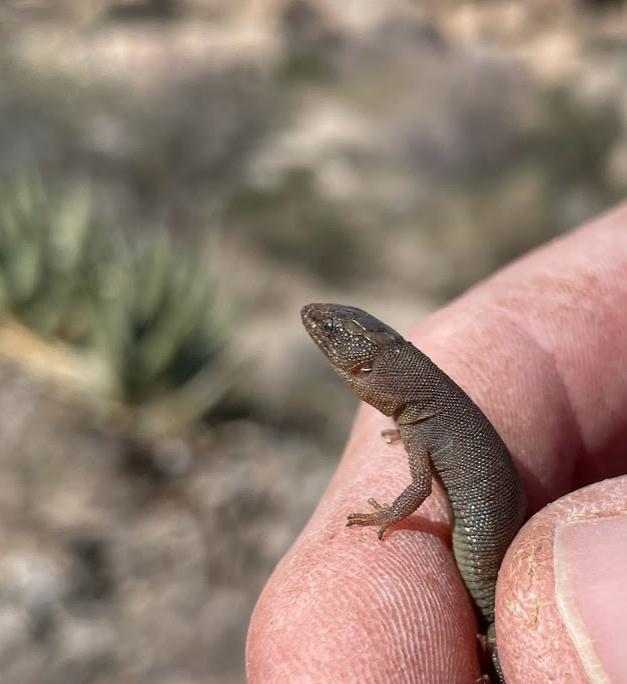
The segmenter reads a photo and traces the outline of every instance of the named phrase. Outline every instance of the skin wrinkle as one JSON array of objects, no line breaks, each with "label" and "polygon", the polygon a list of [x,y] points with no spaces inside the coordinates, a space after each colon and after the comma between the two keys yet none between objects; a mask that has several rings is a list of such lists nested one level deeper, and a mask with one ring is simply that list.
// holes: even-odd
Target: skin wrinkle
[{"label": "skin wrinkle", "polygon": [[[546,353],[546,357],[551,360],[556,374],[564,391],[564,395],[568,405],[568,411],[572,416],[577,435],[577,441],[580,447],[577,451],[577,459],[573,460],[573,468],[581,467],[582,460],[588,459],[588,451],[585,447],[584,439],[586,416],[577,410],[576,392],[572,381],[573,374],[571,368],[569,373],[564,365],[558,362],[555,346],[560,344],[563,352],[564,339],[556,340],[550,335],[542,335],[545,341],[543,345],[536,321],[527,316],[526,324],[528,329],[527,337]],[[584,325],[576,325],[570,324],[571,338],[580,338],[579,332]],[[580,366],[579,373],[581,375],[581,369],[589,365],[588,359],[584,357],[577,357]],[[512,318],[525,318],[518,308],[510,312]]]},{"label": "skin wrinkle", "polygon": [[[396,602],[399,608],[400,619],[395,632],[397,641],[393,640],[395,644],[402,652],[407,653],[411,650],[413,642],[415,644],[420,635],[415,620],[411,619],[413,609],[412,594],[405,585],[399,585],[396,594]],[[395,596],[394,587],[393,585],[389,594],[384,593],[381,597],[383,602],[388,598],[392,599],[393,604]],[[399,664],[399,668],[397,674],[402,671]]]},{"label": "skin wrinkle", "polygon": [[[611,364],[618,368],[625,367],[625,345],[617,344],[626,325],[624,309],[619,303],[627,297],[627,269],[625,232],[620,223],[625,213],[624,209],[615,213],[619,220],[609,230],[600,219],[595,224],[599,240],[590,239],[591,226],[576,232],[568,240],[568,249],[563,251],[561,243],[552,244],[534,255],[539,265],[526,282],[517,277],[517,264],[494,277],[479,289],[484,291],[484,298],[496,298],[506,306],[526,313],[530,327],[539,329],[558,352],[565,371],[563,375],[580,425],[588,453],[594,453],[598,446],[595,442],[596,437],[589,429],[602,433],[611,419],[610,414],[595,421],[589,421],[590,406],[599,407],[609,400],[608,389],[612,391],[612,383],[604,382],[599,370],[608,381],[612,379]],[[586,338],[586,348],[578,349],[579,341]],[[575,364],[571,364],[573,351],[578,352]],[[542,298],[550,297],[551,303],[548,308]],[[578,243],[584,240],[585,249],[577,249]],[[565,328],[571,332],[569,336],[562,335]],[[561,258],[553,256],[556,251],[561,252]],[[562,263],[566,263],[567,267],[559,272]],[[587,388],[587,392],[581,392],[581,384]],[[558,283],[553,289],[549,289],[551,283]],[[551,317],[546,316],[547,307],[551,312]],[[607,349],[612,349],[612,355],[607,354]]]},{"label": "skin wrinkle", "polygon": [[560,365],[557,361],[555,349],[547,346],[542,343],[533,326],[526,330],[520,319],[518,311],[505,309],[498,305],[499,312],[509,320],[522,341],[530,343],[544,360],[549,363],[558,382],[558,386],[565,403],[563,410],[565,423],[572,428],[568,433],[570,440],[569,448],[578,455],[574,459],[556,458],[556,462],[569,463],[570,473],[561,472],[562,492],[569,491],[573,484],[573,475],[581,458],[581,453],[584,447],[582,428],[575,409],[572,396]]}]

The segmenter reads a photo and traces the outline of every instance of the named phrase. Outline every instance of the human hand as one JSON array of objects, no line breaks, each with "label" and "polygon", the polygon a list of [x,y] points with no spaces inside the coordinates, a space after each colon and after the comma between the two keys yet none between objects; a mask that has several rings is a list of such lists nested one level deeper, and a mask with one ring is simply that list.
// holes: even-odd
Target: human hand
[{"label": "human hand", "polygon": [[[509,684],[550,681],[570,683],[627,681],[627,654],[623,644],[622,620],[627,608],[627,476],[615,477],[627,471],[627,204],[510,266],[413,328],[406,337],[422,349],[476,401],[507,443],[525,482],[531,513],[568,492],[568,496],[540,511],[520,532],[504,560],[497,589],[496,619],[500,660]],[[413,516],[391,530],[382,543],[370,529],[345,528],[346,516],[370,496],[390,501],[410,480],[402,445],[386,446],[379,433],[393,424],[369,406],[362,406],[338,471],[306,528],[277,568],[260,597],[252,619],[247,650],[249,682],[411,682],[467,684],[479,676],[476,625],[470,601],[455,566],[450,547],[450,520],[444,495],[438,487]]]}]

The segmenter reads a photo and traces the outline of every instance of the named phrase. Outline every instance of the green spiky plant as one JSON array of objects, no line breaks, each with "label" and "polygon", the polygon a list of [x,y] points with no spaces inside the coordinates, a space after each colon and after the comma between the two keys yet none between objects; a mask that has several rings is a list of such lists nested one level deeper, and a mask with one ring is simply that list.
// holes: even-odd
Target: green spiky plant
[{"label": "green spiky plant", "polygon": [[222,395],[227,383],[222,350],[226,332],[216,313],[216,283],[210,272],[212,264],[207,254],[179,248],[166,234],[132,240],[120,232],[96,225],[88,190],[81,186],[52,200],[39,179],[25,177],[0,183],[0,311],[7,317],[13,317],[46,339],[60,340],[97,356],[107,370],[108,380],[101,385],[126,416],[125,426],[143,439],[179,429],[205,414]]},{"label": "green spiky plant", "polygon": [[193,420],[211,407],[224,390],[225,376],[222,371],[225,330],[216,312],[216,283],[208,267],[211,262],[207,254],[196,255],[187,250],[177,249],[169,237],[162,234],[131,243],[118,234],[115,248],[111,250],[109,259],[102,260],[92,273],[92,289],[94,304],[96,341],[112,368],[120,398],[132,409],[136,424],[135,429],[141,432],[154,432]]},{"label": "green spiky plant", "polygon": [[79,304],[81,290],[80,265],[85,256],[91,227],[91,212],[89,191],[83,186],[77,186],[70,192],[54,201],[49,198],[38,178],[23,176],[12,182],[0,185],[0,305],[3,312],[14,317],[44,337],[68,338],[72,342],[76,342],[85,335],[85,307]]}]

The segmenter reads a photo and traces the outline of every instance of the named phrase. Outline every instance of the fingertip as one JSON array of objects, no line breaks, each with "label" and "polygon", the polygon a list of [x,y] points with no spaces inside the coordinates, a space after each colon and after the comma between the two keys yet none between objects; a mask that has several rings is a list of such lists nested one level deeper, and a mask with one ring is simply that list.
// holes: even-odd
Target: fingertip
[{"label": "fingertip", "polygon": [[377,540],[377,530],[370,527],[345,527],[346,515],[365,504],[368,492],[389,498],[408,479],[401,445],[389,447],[378,437],[386,419],[371,409],[362,410],[339,471],[312,519],[286,557],[279,564],[260,597],[251,620],[247,646],[247,670],[249,683],[314,681],[334,682],[355,681],[466,684],[475,672],[479,677],[475,617],[450,551],[450,529],[442,492],[430,497],[415,516],[389,530],[382,541]]},{"label": "fingertip", "polygon": [[501,663],[509,684],[520,684],[531,681],[567,681],[573,684],[596,682],[611,684],[627,681],[627,654],[621,644],[622,624],[627,607],[627,585],[624,580],[627,555],[627,475],[591,485],[563,497],[534,516],[521,531],[508,551],[502,566],[497,589],[497,633]]},{"label": "fingertip", "polygon": [[348,542],[343,533],[323,540],[323,532],[304,539],[279,566],[260,597],[251,622],[247,646],[247,673],[249,683],[316,681],[327,682],[413,682],[425,684],[464,684],[479,674],[474,619],[465,591],[451,561],[447,545],[434,534],[417,542],[417,537],[427,536],[408,529],[395,531],[380,545],[373,530],[352,528]]}]

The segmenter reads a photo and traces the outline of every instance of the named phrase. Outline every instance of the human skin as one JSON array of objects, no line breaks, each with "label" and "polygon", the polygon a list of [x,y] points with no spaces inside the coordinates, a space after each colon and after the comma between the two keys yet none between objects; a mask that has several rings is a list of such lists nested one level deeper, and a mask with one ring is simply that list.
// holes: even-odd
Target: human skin
[{"label": "human skin", "polygon": [[[496,618],[500,660],[509,684],[521,684],[535,681],[627,683],[627,656],[620,644],[627,604],[627,580],[621,581],[619,568],[627,568],[627,475],[627,422],[627,204],[519,260],[413,327],[406,336],[452,377],[480,406],[508,445],[525,483],[531,513],[539,511],[525,526],[506,554],[497,585]],[[467,684],[480,675],[475,616],[451,554],[449,512],[443,492],[438,486],[415,514],[392,529],[381,543],[371,529],[345,527],[346,514],[364,508],[368,496],[390,502],[410,480],[402,444],[386,445],[379,433],[394,423],[368,406],[361,406],[341,463],[312,518],[267,583],[252,617],[247,646],[248,682],[405,682]]]}]

